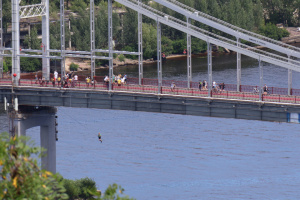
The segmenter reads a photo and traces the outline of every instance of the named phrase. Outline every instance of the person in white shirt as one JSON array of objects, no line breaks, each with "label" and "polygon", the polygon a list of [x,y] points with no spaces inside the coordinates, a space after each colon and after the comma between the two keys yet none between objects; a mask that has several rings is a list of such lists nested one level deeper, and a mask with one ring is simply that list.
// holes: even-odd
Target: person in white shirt
[{"label": "person in white shirt", "polygon": [[54,71],[54,76],[55,82],[57,80],[58,76],[58,72],[56,71]]}]

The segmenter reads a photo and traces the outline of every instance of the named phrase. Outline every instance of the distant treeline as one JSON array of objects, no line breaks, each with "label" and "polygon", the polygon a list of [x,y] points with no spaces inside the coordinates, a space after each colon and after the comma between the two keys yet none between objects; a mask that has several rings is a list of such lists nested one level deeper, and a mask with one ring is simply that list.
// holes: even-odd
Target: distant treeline
[{"label": "distant treeline", "polygon": [[[288,32],[284,29],[276,27],[276,24],[281,23],[286,26],[299,26],[300,22],[300,0],[177,0],[180,2],[195,9],[208,14],[217,18],[244,29],[258,33],[274,39],[279,40],[283,37],[288,36]],[[66,25],[66,47],[69,47],[69,41],[71,41],[71,46],[77,50],[90,51],[90,29],[89,0],[65,0],[65,9],[77,14],[70,17],[71,30]],[[114,1],[113,26],[113,37],[115,41],[115,49],[131,51],[138,51],[137,11],[136,12]],[[95,0],[95,43],[97,49],[103,48],[107,48],[108,32],[107,19],[107,0]],[[186,46],[186,34],[180,31],[164,25],[162,25],[162,50],[166,55],[182,53]],[[156,22],[143,15],[143,45],[144,59],[152,58],[156,58]],[[51,23],[50,32],[50,37],[51,49],[60,49],[60,39],[59,16],[60,0],[50,0],[50,14],[52,18],[57,19],[57,23]],[[37,25],[26,38],[23,45],[34,49],[40,49],[40,41],[37,36],[41,26]],[[147,0],[143,0],[142,2],[179,19],[186,21],[185,16],[175,12],[153,1]],[[8,26],[11,21],[10,6],[11,0],[3,0],[4,29]],[[206,42],[200,40],[196,38],[192,38],[192,53],[196,54],[206,50]],[[235,40],[236,39],[199,22],[192,21],[192,24],[204,29]],[[41,2],[41,0],[22,0],[20,5],[36,4]],[[98,61],[97,65],[104,64],[105,61]],[[127,57],[136,59],[135,55]]]}]

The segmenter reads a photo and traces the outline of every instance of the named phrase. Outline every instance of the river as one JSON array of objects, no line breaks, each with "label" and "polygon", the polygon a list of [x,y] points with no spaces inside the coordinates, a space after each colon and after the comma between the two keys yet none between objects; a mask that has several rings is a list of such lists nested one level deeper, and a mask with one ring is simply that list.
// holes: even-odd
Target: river
[{"label": "river", "polygon": [[[99,189],[103,191],[109,184],[116,183],[125,188],[125,194],[140,200],[147,200],[156,199],[163,200],[186,199],[190,200],[209,199],[268,199],[272,200],[299,199],[300,195],[299,187],[300,183],[300,141],[299,124],[294,124],[206,117],[141,112],[58,107],[58,119],[59,139],[57,143],[57,172],[69,179],[77,179],[89,177],[95,180]],[[218,82],[236,83],[235,54],[215,55],[213,59],[213,79]],[[177,58],[163,62],[163,79],[186,80],[186,58]],[[275,66],[264,64],[264,81],[268,86],[281,87],[287,87],[287,70]],[[243,57],[242,66],[242,84],[259,85],[259,69],[255,60]],[[193,57],[193,81],[207,79],[206,57]],[[115,74],[125,73],[130,77],[138,77],[137,66],[128,66],[123,68],[115,68]],[[149,78],[156,78],[156,64],[144,66],[144,77]],[[39,128],[35,127],[27,131],[27,135],[31,136],[39,146]],[[7,131],[7,120],[6,115],[0,114],[0,132]],[[293,87],[300,89],[300,73],[293,73]],[[97,135],[100,130],[102,135],[103,143],[98,142]],[[97,75],[105,75],[106,71],[97,71]]]}]

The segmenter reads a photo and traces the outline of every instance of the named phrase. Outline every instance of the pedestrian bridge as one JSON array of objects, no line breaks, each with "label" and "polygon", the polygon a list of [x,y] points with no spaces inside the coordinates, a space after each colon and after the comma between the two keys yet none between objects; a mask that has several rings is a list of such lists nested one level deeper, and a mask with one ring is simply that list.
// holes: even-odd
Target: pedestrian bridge
[{"label": "pedestrian bridge", "polygon": [[[112,0],[108,0],[108,49],[95,49],[95,15],[94,0],[90,0],[90,51],[74,51],[65,49],[65,21],[64,0],[60,0],[60,49],[50,49],[50,34],[49,21],[50,11],[49,0],[42,0],[40,4],[20,6],[20,0],[11,0],[12,48],[4,48],[3,43],[2,12],[0,12],[0,63],[5,56],[12,58],[12,68],[11,79],[2,79],[3,66],[0,64],[0,101],[8,111],[10,120],[10,132],[11,136],[26,134],[26,130],[35,126],[40,126],[41,146],[47,149],[46,156],[42,157],[41,167],[56,173],[56,143],[57,137],[56,106],[125,110],[217,117],[299,123],[300,103],[300,91],[292,88],[292,71],[300,72],[300,49],[239,28],[207,15],[174,0],[153,0],[158,3],[185,16],[186,22],[155,9],[139,0],[114,0],[138,12],[138,52],[128,52],[113,49],[113,43]],[[162,68],[161,23],[187,34],[187,81],[175,82],[176,88],[170,88],[171,81],[162,80]],[[137,55],[139,59],[139,79],[128,79],[127,83],[119,86],[111,82],[103,83],[103,78],[96,77],[95,68],[95,59],[109,60],[109,80],[113,80],[113,54],[124,54]],[[60,78],[65,77],[66,73],[65,62],[66,57],[87,58],[91,60],[91,77],[95,81],[93,85],[87,84],[81,79],[63,88],[59,87],[54,83],[51,87],[50,59],[57,59],[61,60]],[[225,88],[217,89],[213,87],[212,67],[212,44],[237,52],[237,85],[225,84]],[[142,16],[146,16],[155,21],[157,28],[157,80],[143,79]],[[198,84],[192,82],[191,43],[191,36],[207,42],[207,88],[199,89]],[[42,19],[42,49],[22,49],[20,45],[20,18],[38,17]],[[263,62],[282,67],[288,69],[288,88],[269,88],[267,93],[263,93]],[[241,86],[241,54],[258,60],[260,81],[258,86]],[[42,58],[42,83],[21,77],[20,57]],[[228,38],[212,33],[194,25],[192,19],[232,36]],[[242,39],[257,45],[260,45],[275,51],[270,52],[240,43]],[[98,56],[99,52],[108,56]],[[0,6],[2,11],[2,0]]]},{"label": "pedestrian bridge", "polygon": [[[18,87],[12,87],[10,79],[4,79],[0,80],[0,103],[10,102],[17,97],[18,105],[65,107],[95,108],[102,109],[130,110],[135,111],[157,112],[177,114],[244,119],[299,123],[300,103],[300,90],[296,89],[293,90],[294,95],[288,95],[287,89],[271,87],[268,93],[263,94],[261,101],[258,93],[252,90],[258,86],[241,86],[241,92],[236,91],[236,85],[232,84],[225,84],[224,90],[219,89],[209,91],[205,88],[199,89],[198,83],[192,82],[190,88],[186,87],[186,81],[164,81],[162,88],[157,86],[157,80],[153,79],[143,79],[143,84],[139,86],[137,78],[128,78],[127,83],[122,85],[112,84],[112,90],[108,90],[108,85],[103,82],[103,77],[97,77],[95,83],[87,85],[85,81],[79,81],[73,84],[70,82],[67,88],[61,88],[61,85],[49,83],[40,83],[33,80],[21,80]],[[171,83],[176,83],[174,90],[170,87]]]}]

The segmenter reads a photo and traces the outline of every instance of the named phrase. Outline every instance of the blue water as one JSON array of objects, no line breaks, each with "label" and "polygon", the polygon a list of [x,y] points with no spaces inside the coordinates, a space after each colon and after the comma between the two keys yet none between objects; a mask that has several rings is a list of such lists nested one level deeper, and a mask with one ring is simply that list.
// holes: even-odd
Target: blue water
[{"label": "blue water", "polygon": [[[263,199],[300,199],[299,187],[300,183],[300,144],[299,124],[293,124],[204,117],[140,112],[73,108],[59,108],[58,112],[59,134],[59,140],[57,144],[57,171],[69,179],[79,179],[85,177],[89,177],[95,180],[99,189],[103,191],[109,184],[116,183],[124,187],[126,194],[137,199],[145,200],[156,199],[168,200],[175,199]],[[28,132],[38,143],[39,137],[39,128],[32,128]],[[98,142],[97,134],[100,130],[102,135],[103,143]]]},{"label": "blue water", "polygon": [[[222,199],[226,200],[253,199],[273,200],[300,199],[300,124],[293,124],[205,117],[140,112],[58,107],[58,121],[59,139],[57,143],[57,172],[69,179],[77,179],[88,177],[96,181],[98,189],[104,191],[109,184],[116,183],[125,188],[125,194],[140,200],[169,200],[180,199],[195,200]],[[265,64],[264,69],[264,81],[270,86],[281,87],[287,87],[287,70]],[[235,83],[235,64],[226,63],[226,57],[213,71],[214,80],[229,83]],[[247,84],[259,83],[259,73],[256,61],[251,61],[245,59],[242,72],[242,83]],[[172,70],[172,63],[170,68],[164,68],[165,72],[164,79],[171,79],[184,80],[186,68],[179,70]],[[199,66],[194,69],[193,76],[194,80],[207,78],[206,68]],[[31,136],[39,146],[39,128],[35,127],[27,131],[27,135]],[[6,115],[1,114],[0,119],[0,132],[8,130]],[[154,77],[155,67],[147,66],[145,71],[146,77]],[[299,80],[299,73],[293,73],[293,86],[300,89]],[[103,143],[99,142],[97,136],[99,130],[102,135]],[[135,69],[128,73],[131,77],[136,75]]]}]

